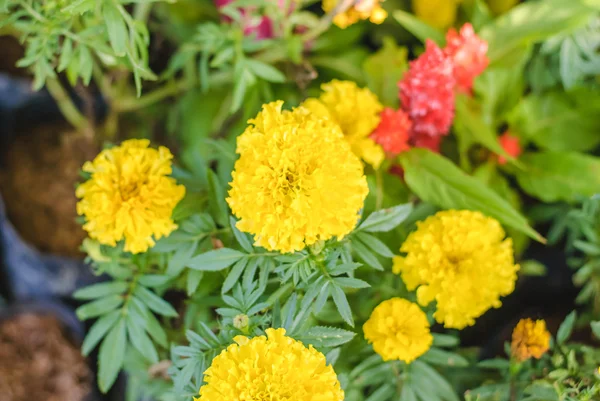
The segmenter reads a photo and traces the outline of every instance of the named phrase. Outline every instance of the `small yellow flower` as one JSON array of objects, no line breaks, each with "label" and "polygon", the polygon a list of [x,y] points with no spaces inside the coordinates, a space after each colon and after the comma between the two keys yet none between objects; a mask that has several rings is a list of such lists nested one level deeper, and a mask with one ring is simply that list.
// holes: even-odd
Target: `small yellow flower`
[{"label": "small yellow flower", "polygon": [[317,99],[308,99],[302,105],[320,116],[329,118],[339,124],[347,141],[351,145],[353,153],[377,169],[385,157],[385,152],[370,136],[380,122],[380,116],[383,106],[375,95],[367,88],[359,88],[354,82],[334,80],[322,85],[323,94]]},{"label": "small yellow flower", "polygon": [[400,275],[410,291],[418,287],[417,294],[418,302],[424,306],[435,300],[438,305],[434,316],[439,323],[444,323],[445,327],[461,329],[474,324],[475,319],[492,307],[501,307],[500,297],[510,294],[514,289],[519,266],[514,263],[512,240],[507,238],[499,222],[478,212],[463,210],[441,211],[418,224],[418,229],[410,234],[400,249],[407,257],[394,257],[393,272]]},{"label": "small yellow flower", "polygon": [[173,157],[167,148],[161,146],[157,149],[149,148],[149,140],[126,140],[120,146],[104,150],[91,162],[86,162],[83,167],[83,171],[91,174],[91,178],[77,187],[76,196],[81,199],[77,205],[77,214],[85,216],[86,221],[83,227],[91,237],[102,244],[115,246],[118,241],[125,240],[125,251],[136,253],[144,252],[155,244],[155,240],[168,235],[177,227],[171,218],[172,211],[185,194],[185,187],[176,184],[176,180],[168,176],[172,173],[171,161]]},{"label": "small yellow flower", "polygon": [[200,390],[200,397],[195,401],[261,401],[265,400],[308,401],[343,401],[344,394],[333,368],[327,365],[325,356],[311,346],[307,348],[300,342],[286,336],[284,329],[266,329],[267,337],[261,336],[250,339],[239,335],[233,340],[238,344],[233,344],[214,358],[211,365],[205,372],[205,383]]},{"label": "small yellow flower", "polygon": [[[334,24],[343,29],[362,20],[366,20],[368,19],[375,24],[382,24],[389,14],[379,4],[385,0],[358,0],[356,3],[343,13],[338,13],[333,20]],[[322,7],[325,12],[330,12],[339,4],[339,0],[323,0]]]},{"label": "small yellow flower", "polygon": [[534,321],[528,318],[519,321],[512,334],[511,353],[518,361],[524,361],[532,357],[538,359],[549,350],[550,343],[550,334],[546,328],[546,324],[544,320]]},{"label": "small yellow flower", "polygon": [[412,0],[413,11],[418,18],[430,25],[436,28],[444,30],[451,26],[455,22],[456,18],[458,5],[462,0]]},{"label": "small yellow flower", "polygon": [[363,329],[365,337],[384,361],[399,360],[409,363],[428,351],[432,344],[433,338],[430,332],[430,326],[425,313],[416,304],[400,298],[392,298],[381,303],[374,309],[368,321],[364,324]]},{"label": "small yellow flower", "polygon": [[361,162],[352,152],[337,123],[326,118],[320,117],[302,107],[289,111],[281,111],[283,101],[266,104],[256,118],[249,121],[250,125],[237,140],[237,152],[241,155],[235,165],[228,202],[233,212],[240,220],[236,225],[240,230],[254,234],[256,244],[270,250],[278,250],[283,253],[298,251],[320,240],[327,240],[334,237],[342,238],[350,232],[357,223],[368,189]]}]

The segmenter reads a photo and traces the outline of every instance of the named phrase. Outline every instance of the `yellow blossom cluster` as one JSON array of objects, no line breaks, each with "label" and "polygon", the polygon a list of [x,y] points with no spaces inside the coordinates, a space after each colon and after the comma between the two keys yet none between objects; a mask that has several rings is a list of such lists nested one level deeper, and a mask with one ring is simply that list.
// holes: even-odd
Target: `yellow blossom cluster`
[{"label": "yellow blossom cluster", "polygon": [[302,104],[314,113],[331,119],[339,124],[346,139],[351,146],[353,151],[356,155],[377,169],[385,157],[385,152],[370,136],[380,122],[380,116],[383,106],[375,95],[367,88],[359,88],[355,82],[334,80],[321,86],[323,92],[318,99],[310,98]]},{"label": "yellow blossom cluster", "polygon": [[299,401],[343,401],[344,394],[333,368],[327,365],[325,356],[311,346],[307,347],[300,342],[286,336],[285,329],[266,329],[267,337],[261,336],[250,339],[238,335],[234,340],[236,344],[231,345],[214,359],[205,373],[205,383],[200,390],[200,397],[195,401],[256,401],[260,400]]},{"label": "yellow blossom cluster", "polygon": [[544,320],[539,320],[535,321],[529,319],[521,319],[513,331],[511,345],[511,354],[519,361],[524,361],[533,357],[537,359],[541,358],[548,350],[550,345],[550,334],[546,328],[546,324]]},{"label": "yellow blossom cluster", "polygon": [[270,250],[277,250],[284,253],[298,251],[320,240],[327,240],[334,237],[341,239],[351,231],[357,223],[368,189],[361,162],[352,152],[337,123],[301,107],[288,111],[282,111],[283,102],[279,101],[265,105],[255,119],[249,121],[250,125],[237,140],[237,152],[241,155],[235,165],[228,201],[233,213],[240,219],[237,226],[240,230],[254,234],[256,244]]},{"label": "yellow blossom cluster", "polygon": [[475,319],[492,307],[496,308],[501,306],[500,297],[510,294],[514,289],[519,266],[514,263],[512,240],[507,238],[499,222],[478,212],[465,210],[450,210],[440,212],[418,223],[418,229],[409,236],[400,249],[407,256],[394,258],[393,272],[401,275],[409,290],[417,289],[418,302],[424,306],[435,300],[437,309],[434,316],[439,323],[443,323],[445,327],[460,329],[474,324]]},{"label": "yellow blossom cluster", "polygon": [[416,304],[400,298],[392,298],[381,303],[374,309],[368,321],[364,324],[363,329],[365,337],[384,361],[399,360],[409,363],[428,351],[432,344],[433,338],[430,332],[430,326],[425,313]]},{"label": "yellow blossom cluster", "polygon": [[[343,29],[362,20],[368,20],[375,24],[382,24],[387,17],[387,12],[382,8],[380,4],[383,0],[358,0],[344,12],[338,13],[334,16],[333,21],[334,24]],[[333,11],[341,3],[337,0],[323,0],[322,5],[324,11],[328,13]]]},{"label": "yellow blossom cluster", "polygon": [[173,157],[167,148],[161,146],[157,149],[149,148],[149,140],[126,140],[119,146],[104,150],[92,161],[84,164],[83,171],[91,175],[90,179],[77,187],[76,196],[81,199],[77,205],[77,214],[85,216],[84,228],[92,239],[95,239],[102,244],[114,246],[121,240],[125,241],[125,251],[136,253],[144,252],[154,245],[155,240],[168,235],[177,227],[171,218],[173,210],[185,193],[185,187],[176,184],[175,178],[168,177],[172,172],[171,161]]}]

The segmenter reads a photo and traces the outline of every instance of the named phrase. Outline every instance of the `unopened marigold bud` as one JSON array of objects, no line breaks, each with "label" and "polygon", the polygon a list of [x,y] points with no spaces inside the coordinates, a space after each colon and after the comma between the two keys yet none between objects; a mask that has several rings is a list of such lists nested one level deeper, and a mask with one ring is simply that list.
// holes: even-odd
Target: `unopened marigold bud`
[{"label": "unopened marigold bud", "polygon": [[233,323],[234,327],[238,329],[244,333],[248,333],[249,323],[249,318],[247,315],[243,314],[238,314],[240,315],[236,315],[233,319]]},{"label": "unopened marigold bud", "polygon": [[533,357],[537,359],[541,358],[548,350],[550,345],[550,334],[546,328],[546,324],[544,320],[539,320],[535,321],[529,319],[521,319],[515,328],[512,334],[511,353],[518,361],[524,361]]}]

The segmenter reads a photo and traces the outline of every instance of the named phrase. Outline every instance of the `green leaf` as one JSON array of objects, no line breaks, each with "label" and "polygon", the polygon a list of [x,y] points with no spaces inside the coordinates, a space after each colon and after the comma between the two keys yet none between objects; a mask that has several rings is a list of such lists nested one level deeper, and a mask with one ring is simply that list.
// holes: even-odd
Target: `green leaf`
[{"label": "green leaf", "polygon": [[110,295],[95,300],[80,307],[76,310],[77,317],[81,320],[85,320],[102,315],[103,315],[116,309],[123,304],[123,297],[120,295]]},{"label": "green leaf", "polygon": [[137,325],[129,315],[126,320],[126,324],[127,332],[129,336],[131,344],[139,351],[142,356],[152,363],[158,363],[159,359],[158,354],[154,345],[144,330]]},{"label": "green leaf", "polygon": [[412,203],[405,204],[377,211],[368,216],[359,226],[355,231],[380,232],[388,232],[395,228],[399,225],[409,216],[412,211],[413,206]]},{"label": "green leaf", "polygon": [[369,396],[365,401],[383,401],[388,400],[393,397],[396,392],[396,388],[394,384],[390,383],[386,383],[380,386],[371,394]]},{"label": "green leaf", "polygon": [[187,286],[187,295],[189,296],[193,295],[196,291],[204,275],[203,271],[192,270],[188,272],[187,283],[186,288]]},{"label": "green leaf", "polygon": [[437,333],[432,333],[433,337],[433,344],[431,344],[435,347],[454,347],[458,345],[459,343],[459,338],[452,335]]},{"label": "green leaf", "polygon": [[354,252],[360,259],[364,261],[366,265],[374,269],[382,271],[383,267],[375,255],[361,242],[354,236],[352,243],[352,248]]},{"label": "green leaf", "polygon": [[388,258],[392,258],[394,255],[384,243],[380,240],[374,236],[366,233],[358,232],[354,235],[357,239],[371,250],[384,257]]},{"label": "green leaf", "polygon": [[408,55],[408,51],[406,47],[399,47],[396,43],[394,38],[387,36],[383,38],[383,47],[378,51],[366,59],[363,64],[363,69],[366,75],[368,87],[375,93],[383,104],[390,107],[397,108],[399,104],[397,83],[398,83],[408,68],[408,64],[407,59]]},{"label": "green leaf", "polygon": [[560,401],[556,390],[551,383],[535,382],[527,387],[525,390],[526,394],[534,396],[536,400],[551,401]]},{"label": "green leaf", "polygon": [[576,320],[576,311],[572,311],[565,319],[561,324],[557,332],[557,337],[556,335],[557,343],[560,345],[564,344],[570,337]]},{"label": "green leaf", "polygon": [[255,75],[267,81],[277,83],[281,83],[285,82],[286,78],[284,74],[276,68],[270,65],[255,59],[247,59],[245,62],[249,70]]},{"label": "green leaf", "polygon": [[412,375],[414,379],[416,377],[424,379],[428,386],[430,386],[440,398],[449,401],[460,401],[455,391],[448,381],[434,369],[421,360],[417,360],[413,362],[412,369]]},{"label": "green leaf", "polygon": [[128,282],[116,281],[96,284],[94,284],[76,291],[73,295],[74,298],[80,300],[89,300],[107,296],[115,294],[121,294],[127,290],[129,286]]},{"label": "green leaf", "polygon": [[227,276],[227,277],[223,283],[223,285],[221,290],[222,294],[227,292],[238,282],[241,275],[248,263],[249,259],[245,257],[238,260],[234,265],[232,269]]},{"label": "green leaf", "polygon": [[148,308],[156,313],[164,316],[173,317],[177,317],[178,315],[177,311],[167,302],[153,292],[142,286],[138,285],[135,289],[133,294],[143,302]]},{"label": "green leaf", "polygon": [[247,255],[243,253],[229,248],[223,248],[215,250],[209,251],[196,256],[189,261],[188,267],[195,270],[204,271],[220,271],[230,266]]},{"label": "green leaf", "polygon": [[344,344],[352,340],[356,334],[353,332],[345,330],[339,328],[319,326],[312,327],[304,334],[297,336],[297,339],[305,344],[311,344],[318,348],[319,347],[336,347]]},{"label": "green leaf", "polygon": [[445,45],[445,37],[444,33],[425,23],[412,14],[401,10],[395,10],[393,13],[393,17],[406,29],[421,41],[425,42],[427,38],[432,40],[440,46]]},{"label": "green leaf", "polygon": [[118,56],[124,56],[127,50],[128,38],[127,26],[121,14],[120,6],[114,1],[103,1],[103,18],[106,25],[110,43],[113,49]]},{"label": "green leaf", "polygon": [[592,321],[590,324],[592,330],[595,336],[599,339],[600,339],[600,321]]},{"label": "green leaf", "polygon": [[463,151],[467,151],[474,142],[482,145],[493,152],[501,155],[512,161],[513,157],[507,154],[499,142],[495,130],[483,121],[480,112],[475,110],[475,104],[472,97],[464,95],[459,95],[456,99],[456,106],[455,129],[462,146],[466,147]]},{"label": "green leaf", "polygon": [[543,40],[560,33],[565,33],[585,24],[593,14],[593,10],[586,6],[582,0],[574,0],[566,2],[562,0],[546,0],[537,2],[525,2],[515,7],[495,20],[480,31],[479,35],[489,43],[488,55],[491,65],[504,58],[516,49]]},{"label": "green leaf", "polygon": [[59,64],[56,71],[61,72],[67,68],[71,61],[73,56],[73,43],[70,38],[66,38],[64,41],[59,59]]},{"label": "green leaf", "polygon": [[331,293],[335,304],[340,315],[350,326],[354,327],[354,323],[351,309],[349,305],[345,294],[343,290],[339,286],[335,285],[331,285]]},{"label": "green leaf", "polygon": [[404,401],[418,401],[417,396],[414,391],[411,387],[409,382],[405,382],[405,383],[402,387],[402,388],[399,400]]},{"label": "green leaf", "polygon": [[568,92],[558,90],[537,95],[531,94],[523,99],[510,116],[510,130],[522,137],[533,142],[538,146],[545,149],[555,151],[588,151],[596,148],[600,142],[600,120],[597,116],[597,111],[600,107],[600,93],[596,90],[588,88],[582,88]]},{"label": "green leaf", "polygon": [[240,245],[246,252],[251,253],[253,252],[253,248],[252,243],[246,234],[240,231],[236,226],[237,222],[231,215],[230,220],[230,225],[236,239]]},{"label": "green leaf", "polygon": [[365,288],[369,288],[370,284],[362,280],[350,277],[337,277],[332,280],[338,285],[338,286],[348,288],[358,289]]},{"label": "green leaf", "polygon": [[469,365],[468,361],[463,357],[457,354],[436,348],[432,348],[423,355],[420,359],[436,365],[446,366],[461,367],[465,367]]},{"label": "green leaf", "polygon": [[152,288],[159,287],[166,285],[172,278],[168,276],[156,274],[147,274],[149,275],[144,275],[139,278],[138,281],[143,286]]},{"label": "green leaf", "polygon": [[494,359],[486,360],[477,363],[478,368],[489,369],[506,370],[510,367],[510,362],[505,359],[498,358]]},{"label": "green leaf", "polygon": [[125,320],[121,319],[110,331],[100,348],[98,360],[99,369],[98,372],[98,384],[102,393],[107,393],[110,389],[115,381],[124,361],[127,342],[126,333]]},{"label": "green leaf", "polygon": [[405,172],[405,179],[408,185],[422,200],[447,209],[461,209],[476,210],[496,219],[508,226],[516,229],[539,241],[544,242],[543,237],[530,227],[526,219],[511,205],[494,191],[483,184],[477,179],[466,174],[447,159],[428,150],[415,148],[401,155],[400,160]]},{"label": "green leaf", "polygon": [[572,152],[562,152],[544,151],[546,152],[524,153],[519,159],[525,166],[525,170],[518,170],[514,172],[518,182],[525,192],[545,202],[565,201],[572,202],[581,196],[591,196],[600,191],[600,158]]},{"label": "green leaf", "polygon": [[87,334],[83,342],[82,347],[82,354],[87,357],[89,354],[96,346],[102,339],[105,335],[115,324],[122,315],[120,310],[116,310],[112,312],[103,316],[94,323]]},{"label": "green leaf", "polygon": [[175,253],[169,258],[166,273],[168,275],[174,277],[178,276],[183,271],[184,267],[188,264],[192,257],[198,245],[198,241],[187,241],[183,243],[176,243],[175,246],[177,247]]},{"label": "green leaf", "polygon": [[211,169],[207,169],[207,177],[210,193],[210,208],[212,216],[214,216],[216,222],[223,227],[226,227],[229,223],[229,215],[227,203],[225,202],[226,197],[222,187],[216,174]]}]

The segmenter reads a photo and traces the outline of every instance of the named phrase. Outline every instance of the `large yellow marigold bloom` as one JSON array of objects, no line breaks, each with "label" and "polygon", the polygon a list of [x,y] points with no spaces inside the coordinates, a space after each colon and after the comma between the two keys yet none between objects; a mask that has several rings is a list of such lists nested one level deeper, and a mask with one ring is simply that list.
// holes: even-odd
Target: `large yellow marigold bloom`
[{"label": "large yellow marigold bloom", "polygon": [[322,85],[323,92],[319,99],[308,99],[302,105],[317,114],[331,119],[339,124],[346,139],[350,144],[354,153],[366,162],[377,168],[385,158],[385,152],[370,136],[380,122],[380,116],[383,106],[375,95],[367,88],[359,88],[354,82],[334,80]]},{"label": "large yellow marigold bloom", "polygon": [[[356,3],[343,13],[339,13],[334,17],[333,22],[334,24],[343,29],[362,20],[366,20],[369,19],[371,23],[382,24],[387,17],[387,12],[382,8],[380,4],[383,0],[358,0]],[[340,3],[336,0],[323,0],[322,7],[325,12],[330,12]]]},{"label": "large yellow marigold bloom", "polygon": [[535,321],[529,319],[521,319],[515,328],[512,334],[511,351],[512,355],[519,361],[524,361],[532,357],[538,359],[549,350],[550,342],[550,334],[546,328],[546,324],[544,320],[539,320]]},{"label": "large yellow marigold bloom", "polygon": [[363,326],[364,335],[368,342],[373,344],[374,350],[381,356],[384,361],[399,360],[409,363],[428,351],[432,344],[433,338],[430,332],[430,326],[426,315],[417,305],[402,298],[392,298],[381,303],[374,309],[369,319]]},{"label": "large yellow marigold bloom", "polygon": [[264,401],[268,400],[293,401],[343,401],[344,394],[333,368],[327,365],[325,356],[311,346],[307,348],[300,342],[286,336],[284,329],[266,329],[267,337],[261,336],[250,339],[239,335],[233,340],[238,344],[233,344],[214,358],[211,365],[205,372],[205,383],[200,390],[200,396],[196,401]]},{"label": "large yellow marigold bloom", "polygon": [[185,187],[176,184],[176,180],[168,176],[172,173],[171,161],[173,157],[167,148],[161,146],[157,149],[149,148],[149,140],[126,140],[119,146],[104,150],[91,162],[86,162],[83,167],[83,171],[91,174],[91,178],[77,187],[76,196],[81,199],[77,205],[77,214],[85,216],[86,221],[83,227],[91,237],[102,244],[115,246],[118,241],[125,240],[125,250],[134,253],[143,252],[154,245],[155,240],[168,235],[177,227],[171,218],[173,210],[185,193]]},{"label": "large yellow marigold bloom", "polygon": [[478,212],[463,210],[441,211],[418,224],[418,229],[409,236],[400,249],[407,256],[394,258],[393,272],[400,275],[410,291],[418,287],[417,293],[418,301],[421,305],[426,305],[433,301],[437,301],[437,309],[434,316],[439,323],[444,323],[445,327],[461,329],[474,324],[475,319],[492,307],[501,307],[500,297],[510,294],[514,289],[519,266],[514,263],[512,240],[507,238],[499,222]]},{"label": "large yellow marigold bloom", "polygon": [[328,119],[319,117],[302,107],[289,111],[281,111],[283,101],[266,104],[256,118],[249,121],[250,125],[237,140],[237,152],[241,155],[235,165],[228,202],[234,214],[240,219],[236,226],[241,230],[255,235],[255,243],[267,249],[288,252],[301,250],[307,245],[334,237],[341,238],[348,234],[357,223],[368,189],[361,162],[352,152],[337,124]]},{"label": "large yellow marigold bloom", "polygon": [[444,30],[451,26],[456,20],[458,5],[463,0],[412,0],[413,11],[417,17],[433,27]]}]

